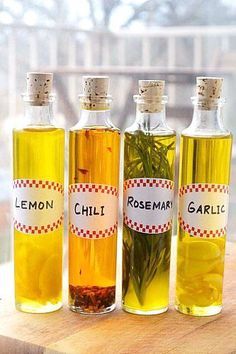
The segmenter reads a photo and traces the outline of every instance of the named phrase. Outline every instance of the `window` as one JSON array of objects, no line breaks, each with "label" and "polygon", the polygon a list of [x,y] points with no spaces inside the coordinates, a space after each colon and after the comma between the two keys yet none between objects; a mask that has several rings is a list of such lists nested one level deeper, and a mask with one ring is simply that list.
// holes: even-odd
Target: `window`
[{"label": "window", "polygon": [[[56,114],[57,122],[68,128],[76,122],[78,115],[78,103],[77,96],[80,91],[81,74],[107,74],[111,76],[111,92],[114,98],[113,120],[116,125],[123,129],[131,122],[134,116],[134,106],[132,96],[137,90],[137,79],[142,78],[156,78],[165,79],[169,98],[168,113],[168,123],[179,132],[191,121],[192,109],[189,97],[193,94],[195,76],[200,75],[221,76],[225,77],[224,92],[228,102],[225,108],[225,121],[230,130],[236,133],[236,122],[234,108],[236,104],[235,93],[236,63],[236,4],[229,0],[118,0],[85,0],[75,1],[63,0],[59,1],[53,0],[9,0],[1,2],[0,11],[0,47],[1,53],[0,76],[0,122],[1,126],[0,133],[1,158],[0,163],[0,243],[0,262],[10,260],[10,233],[11,215],[10,210],[11,168],[10,160],[11,152],[11,130],[18,120],[23,120],[23,105],[20,94],[25,90],[25,72],[30,71],[52,71],[54,75],[54,87],[57,95]],[[231,188],[231,216],[236,210],[236,189]],[[236,160],[233,154],[232,177],[232,185],[236,183]],[[229,218],[229,238],[236,226],[234,218]]]}]

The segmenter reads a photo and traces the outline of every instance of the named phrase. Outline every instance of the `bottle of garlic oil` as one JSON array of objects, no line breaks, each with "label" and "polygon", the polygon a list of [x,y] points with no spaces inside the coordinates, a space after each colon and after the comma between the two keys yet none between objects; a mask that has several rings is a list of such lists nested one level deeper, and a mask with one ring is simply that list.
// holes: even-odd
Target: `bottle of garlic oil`
[{"label": "bottle of garlic oil", "polygon": [[168,309],[169,297],[169,273],[171,248],[172,218],[174,191],[174,169],[176,136],[174,131],[166,125],[165,106],[167,99],[164,94],[164,81],[156,80],[139,80],[139,94],[134,97],[137,107],[137,111],[135,123],[125,131],[124,142],[124,212],[123,235],[123,292],[122,299],[123,309],[131,313],[148,315],[162,313]]},{"label": "bottle of garlic oil", "polygon": [[109,77],[94,77],[83,77],[83,93],[80,97],[80,122],[70,130],[69,173],[69,305],[72,311],[86,314],[97,313],[105,313],[111,311],[115,308],[116,260],[118,213],[119,156],[120,144],[120,131],[110,122],[111,97],[108,93]]},{"label": "bottle of garlic oil", "polygon": [[222,109],[225,101],[221,96],[222,85],[223,79],[219,78],[197,77],[196,95],[193,99],[194,111],[192,123],[181,135],[179,185],[179,212],[177,270],[176,301],[176,309],[183,313],[198,316],[214,315],[220,312],[222,308],[222,295],[225,247],[227,227],[230,169],[231,159],[232,137],[229,131],[225,129],[222,119]]},{"label": "bottle of garlic oil", "polygon": [[63,226],[63,194],[64,172],[64,130],[55,126],[53,122],[52,104],[54,97],[51,93],[53,76],[49,73],[27,73],[27,92],[23,96],[25,104],[25,116],[24,123],[13,131],[13,152],[14,176],[13,187],[14,203],[13,207],[14,213],[14,257],[15,279],[15,301],[17,309],[25,312],[40,313],[55,311],[62,306],[62,248]]}]

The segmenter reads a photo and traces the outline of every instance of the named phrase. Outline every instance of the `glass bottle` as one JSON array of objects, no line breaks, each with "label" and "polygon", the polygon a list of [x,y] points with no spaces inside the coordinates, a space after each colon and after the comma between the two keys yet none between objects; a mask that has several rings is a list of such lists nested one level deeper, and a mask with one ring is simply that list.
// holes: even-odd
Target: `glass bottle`
[{"label": "glass bottle", "polygon": [[231,133],[225,129],[222,120],[222,108],[225,100],[221,96],[221,92],[223,79],[219,78],[197,77],[197,95],[192,99],[194,106],[193,123],[181,134],[179,184],[179,215],[177,267],[176,302],[176,309],[183,313],[198,316],[205,316],[214,315],[220,312],[222,308],[222,296],[225,248],[228,210],[228,196],[230,173],[232,138]]},{"label": "glass bottle", "polygon": [[125,131],[124,142],[124,212],[123,235],[123,264],[122,299],[123,309],[131,313],[148,315],[162,313],[168,309],[169,297],[169,275],[172,227],[172,215],[174,192],[174,173],[176,136],[174,131],[166,125],[165,105],[168,97],[163,96],[165,82],[158,80],[139,80],[139,95],[133,96],[137,106],[136,120],[133,125]]},{"label": "glass bottle", "polygon": [[14,203],[13,207],[14,213],[14,257],[15,279],[15,301],[17,309],[25,312],[40,313],[55,311],[62,306],[62,249],[63,227],[63,202],[64,166],[64,130],[55,126],[53,122],[52,104],[54,98],[51,94],[53,75],[49,73],[27,73],[27,93],[23,95],[25,106],[25,123],[13,130],[13,154],[14,176],[13,187]]},{"label": "glass bottle", "polygon": [[118,199],[120,131],[111,123],[110,118],[111,97],[108,93],[109,77],[92,77],[83,77],[83,93],[80,97],[80,120],[70,131],[69,174],[69,305],[71,310],[82,313],[105,313],[111,311],[115,308],[116,266]]}]

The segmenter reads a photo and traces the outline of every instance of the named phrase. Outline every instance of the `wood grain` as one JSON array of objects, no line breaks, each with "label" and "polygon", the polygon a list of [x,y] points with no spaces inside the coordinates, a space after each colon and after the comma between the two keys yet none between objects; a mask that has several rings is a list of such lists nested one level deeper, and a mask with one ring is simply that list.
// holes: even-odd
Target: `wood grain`
[{"label": "wood grain", "polygon": [[[208,354],[236,353],[236,243],[227,243],[224,297],[224,309],[222,314],[211,317],[199,318],[183,315],[175,311],[173,307],[174,281],[174,272],[172,268],[171,293],[171,305],[169,311],[165,314],[153,316],[138,316],[125,313],[119,308],[114,312],[108,315],[84,316],[70,312],[66,305],[60,310],[52,314],[40,315],[34,315],[17,312],[14,307],[13,290],[10,286],[6,291],[0,293],[2,297],[0,304],[0,354],[6,354],[44,353],[51,354],[61,353],[94,354],[105,354],[115,353],[120,354],[145,353]],[[0,270],[0,279],[6,278],[12,282],[12,266],[10,265]]]}]

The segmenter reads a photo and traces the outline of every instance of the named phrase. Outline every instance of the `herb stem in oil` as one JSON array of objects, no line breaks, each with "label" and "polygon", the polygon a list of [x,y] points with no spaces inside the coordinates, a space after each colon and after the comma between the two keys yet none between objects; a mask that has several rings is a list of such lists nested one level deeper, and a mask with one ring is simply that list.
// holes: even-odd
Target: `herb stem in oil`
[{"label": "herb stem in oil", "polygon": [[[129,287],[129,283],[132,282],[135,293],[140,305],[144,305],[146,291],[153,280],[157,273],[161,273],[169,268],[170,258],[170,244],[171,230],[160,234],[151,234],[141,233],[130,228],[124,224],[124,230],[125,236],[123,242],[123,297],[125,297]],[[174,158],[169,157],[174,155],[175,145],[175,135],[157,136],[147,132],[138,131],[133,133],[125,132],[124,180],[135,178],[159,178],[168,179],[173,181],[174,177]]]}]

